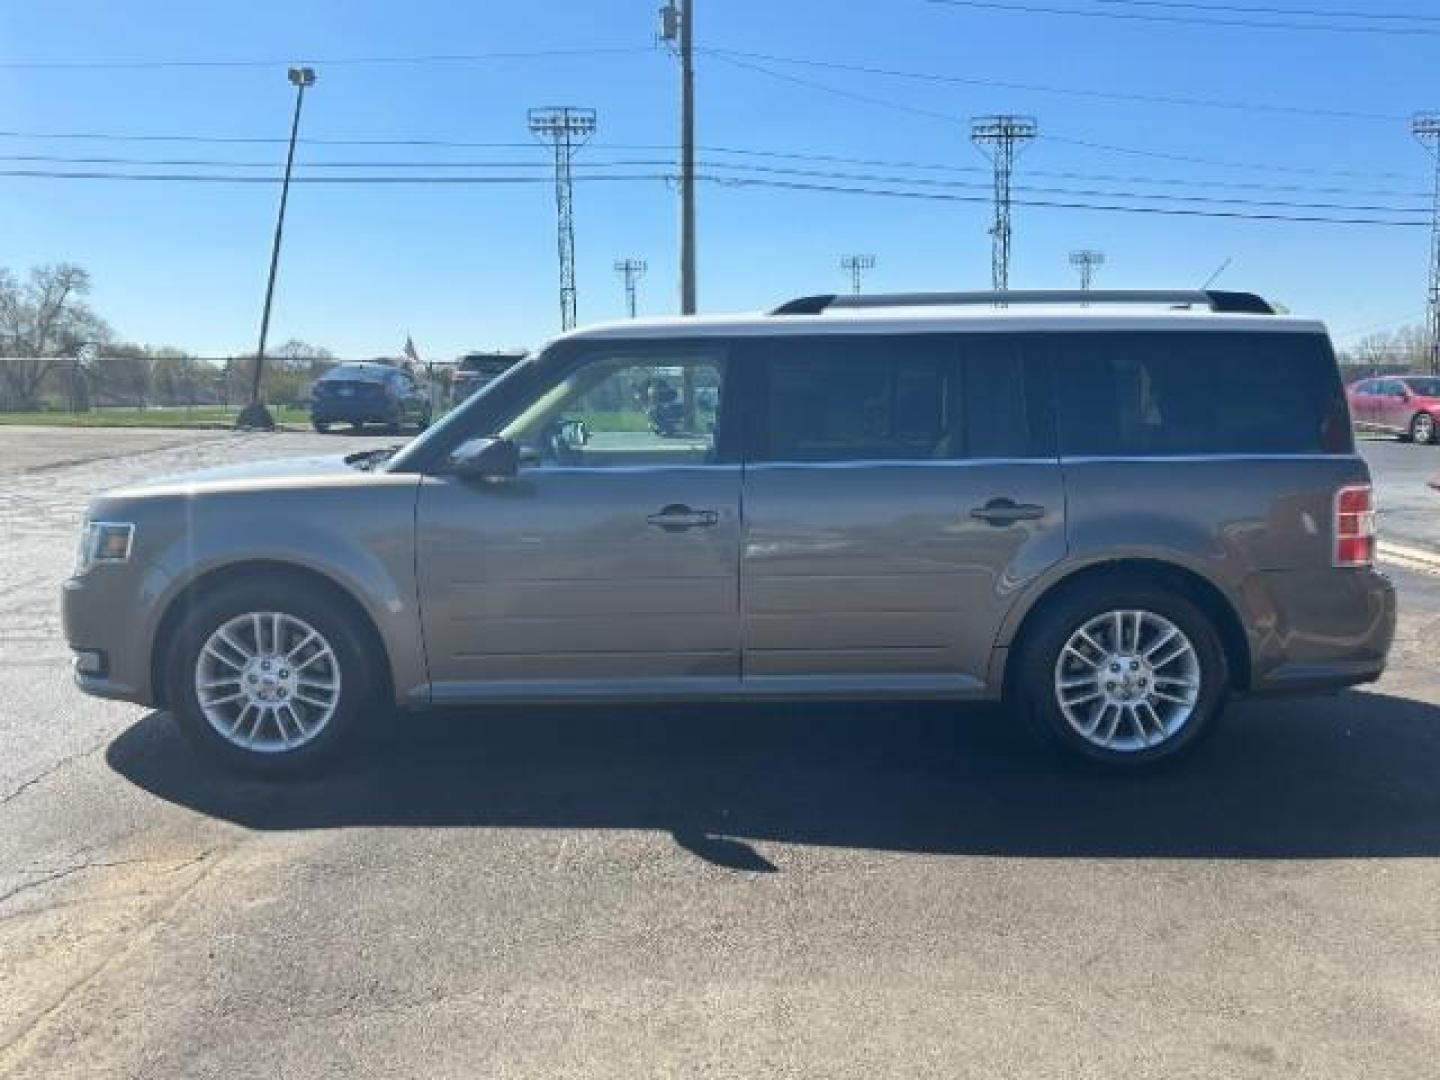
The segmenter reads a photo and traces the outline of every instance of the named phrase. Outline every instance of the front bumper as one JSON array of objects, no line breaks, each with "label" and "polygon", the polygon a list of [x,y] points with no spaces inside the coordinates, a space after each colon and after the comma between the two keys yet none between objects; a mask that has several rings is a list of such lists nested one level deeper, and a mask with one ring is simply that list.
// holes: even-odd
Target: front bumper
[{"label": "front bumper", "polygon": [[[139,609],[134,600],[134,567],[126,566],[97,566],[82,576],[69,578],[62,587],[62,627],[67,644],[77,653],[74,676],[77,686],[89,695],[147,705],[154,704],[149,651],[150,633],[144,628],[131,624],[128,619]],[[98,653],[102,662],[81,665],[82,653]]]}]

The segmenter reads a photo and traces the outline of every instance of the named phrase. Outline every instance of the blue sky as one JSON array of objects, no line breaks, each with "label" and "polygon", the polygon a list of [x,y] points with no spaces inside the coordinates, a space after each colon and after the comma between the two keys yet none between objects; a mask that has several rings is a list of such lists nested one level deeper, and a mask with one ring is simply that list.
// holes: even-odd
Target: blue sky
[{"label": "blue sky", "polygon": [[[1440,101],[1433,74],[1436,37],[1259,29],[1022,13],[903,0],[828,1],[696,0],[699,46],[1061,88],[1372,114],[1382,119],[1172,105],[878,76],[763,61],[765,69],[903,107],[882,107],[702,55],[698,64],[698,143],[710,147],[872,159],[882,166],[700,153],[703,162],[906,179],[906,185],[709,168],[710,174],[913,190],[913,178],[985,185],[985,161],[967,141],[969,116],[1000,111],[1035,114],[1045,134],[1021,159],[1016,184],[1111,193],[1077,201],[1134,203],[1137,193],[1425,208],[1431,166],[1404,118]],[[283,138],[292,101],[285,61],[314,59],[320,80],[307,100],[302,135],[318,140],[415,139],[520,144],[512,148],[300,146],[300,174],[549,175],[524,126],[527,106],[572,103],[596,108],[600,132],[576,160],[589,173],[647,174],[648,179],[589,179],[575,188],[580,322],[623,314],[617,257],[647,258],[641,313],[666,314],[676,309],[676,201],[657,164],[601,165],[613,161],[663,162],[670,152],[627,148],[675,144],[677,64],[653,45],[656,0],[552,0],[544,5],[450,0],[204,3],[73,1],[61,5],[7,5],[0,14],[0,60],[275,59],[273,66],[189,69],[0,68],[0,130],[30,134],[101,133]],[[293,189],[271,340],[300,337],[356,358],[396,351],[409,332],[425,356],[448,357],[466,349],[538,343],[558,329],[553,192],[545,182],[513,185],[300,185]],[[92,302],[124,338],[220,355],[253,348],[278,190],[274,186],[0,177],[0,234],[8,267],[66,258],[87,265],[96,279]],[[1240,221],[1017,207],[1012,286],[1066,287],[1075,281],[1066,253],[1079,246],[1107,252],[1098,284],[1117,287],[1195,286],[1229,257],[1221,286],[1257,290],[1329,322],[1340,338],[1422,315],[1428,235],[1424,228]],[[699,187],[700,307],[706,311],[760,308],[790,296],[845,287],[836,261],[846,252],[874,252],[871,289],[988,287],[989,206],[705,183]],[[265,174],[277,173],[284,146],[0,137],[0,168]],[[339,58],[609,48],[634,51],[425,64],[341,64]],[[17,162],[27,155],[239,162],[213,167]],[[1362,10],[1361,0],[1228,0],[1241,5]],[[1383,0],[1382,11],[1440,16],[1430,2]],[[1196,164],[1150,154],[1265,165],[1265,170]],[[1034,6],[1102,9],[1104,0],[1055,0]],[[900,169],[895,161],[953,166],[953,171]],[[319,170],[325,162],[372,162],[367,168]],[[438,164],[485,161],[489,169],[438,168]],[[1077,145],[1079,141],[1148,152],[1127,154]],[[387,171],[375,162],[437,164]],[[981,187],[945,190],[983,197]]]}]

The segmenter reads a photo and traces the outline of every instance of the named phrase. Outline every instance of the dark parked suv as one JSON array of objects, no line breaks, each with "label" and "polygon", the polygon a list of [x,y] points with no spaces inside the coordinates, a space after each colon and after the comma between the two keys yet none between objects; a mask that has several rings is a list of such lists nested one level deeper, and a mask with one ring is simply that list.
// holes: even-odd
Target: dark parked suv
[{"label": "dark parked suv", "polygon": [[[1216,293],[956,294],[801,298],[762,316],[631,321],[569,333],[517,366],[398,453],[233,468],[109,492],[91,505],[76,575],[65,586],[65,625],[82,689],[168,709],[198,746],[232,764],[274,774],[311,766],[344,748],[366,715],[392,708],[491,702],[854,699],[1005,700],[1056,746],[1112,767],[1136,767],[1181,755],[1213,727],[1231,694],[1334,689],[1379,678],[1394,631],[1394,590],[1372,566],[1375,539],[1369,472],[1357,454],[1332,348],[1321,324],[1278,315],[1254,295]],[[653,431],[648,389],[662,383],[676,392],[673,431]]]},{"label": "dark parked suv", "polygon": [[378,362],[341,363],[328,371],[313,384],[311,406],[313,428],[323,434],[335,423],[347,423],[357,430],[367,424],[379,425],[395,432],[408,423],[421,431],[430,424],[432,408],[428,392],[408,371]]}]

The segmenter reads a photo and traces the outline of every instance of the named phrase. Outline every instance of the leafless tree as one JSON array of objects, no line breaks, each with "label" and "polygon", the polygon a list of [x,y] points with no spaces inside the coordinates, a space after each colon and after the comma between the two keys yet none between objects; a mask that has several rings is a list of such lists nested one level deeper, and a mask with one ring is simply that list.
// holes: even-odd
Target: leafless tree
[{"label": "leafless tree", "polygon": [[78,346],[87,341],[105,342],[110,336],[110,329],[83,301],[91,286],[89,275],[83,268],[66,262],[34,267],[23,284],[9,271],[0,269],[0,351],[8,358],[0,367],[0,385],[4,398],[14,406],[27,407],[37,403],[41,388],[61,357],[72,355]]}]

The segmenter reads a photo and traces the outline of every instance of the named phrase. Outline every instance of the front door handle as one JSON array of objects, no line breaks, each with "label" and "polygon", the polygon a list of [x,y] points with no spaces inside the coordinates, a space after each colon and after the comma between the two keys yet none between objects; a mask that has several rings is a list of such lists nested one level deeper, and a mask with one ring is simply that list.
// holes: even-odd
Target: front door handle
[{"label": "front door handle", "polygon": [[970,516],[998,527],[1008,525],[1027,520],[1036,520],[1044,517],[1046,512],[1045,507],[1034,504],[1017,503],[1007,498],[997,498],[989,501],[983,506],[970,510]]},{"label": "front door handle", "polygon": [[682,531],[694,528],[715,526],[720,518],[718,512],[711,510],[694,510],[683,504],[671,504],[664,507],[658,512],[647,516],[647,523],[667,531]]}]

